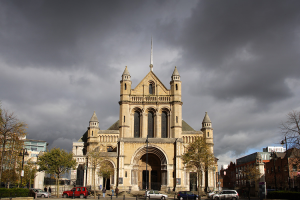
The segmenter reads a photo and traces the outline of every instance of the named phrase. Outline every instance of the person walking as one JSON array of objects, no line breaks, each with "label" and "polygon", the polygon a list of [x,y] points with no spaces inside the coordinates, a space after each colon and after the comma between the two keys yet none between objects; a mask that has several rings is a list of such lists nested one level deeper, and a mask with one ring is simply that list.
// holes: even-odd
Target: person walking
[{"label": "person walking", "polygon": [[111,190],[112,190],[112,198],[114,194],[113,186]]},{"label": "person walking", "polygon": [[51,195],[51,190],[52,192],[50,185],[48,190]]},{"label": "person walking", "polygon": [[119,190],[117,186],[115,190],[116,196],[117,199],[118,197]]},{"label": "person walking", "polygon": [[103,194],[103,197],[105,197],[106,190],[104,186],[102,190]]},{"label": "person walking", "polygon": [[45,185],[44,191],[47,192],[47,187]]}]

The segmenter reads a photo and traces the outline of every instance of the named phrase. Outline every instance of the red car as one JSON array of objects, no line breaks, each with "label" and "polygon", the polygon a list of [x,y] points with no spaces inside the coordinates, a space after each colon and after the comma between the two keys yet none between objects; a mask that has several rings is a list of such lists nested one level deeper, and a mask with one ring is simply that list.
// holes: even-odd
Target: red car
[{"label": "red car", "polygon": [[72,189],[68,191],[64,191],[62,195],[65,198],[72,197],[74,192],[74,196],[77,197],[83,198],[87,198],[87,197],[89,193],[86,187],[76,187],[72,188]]}]

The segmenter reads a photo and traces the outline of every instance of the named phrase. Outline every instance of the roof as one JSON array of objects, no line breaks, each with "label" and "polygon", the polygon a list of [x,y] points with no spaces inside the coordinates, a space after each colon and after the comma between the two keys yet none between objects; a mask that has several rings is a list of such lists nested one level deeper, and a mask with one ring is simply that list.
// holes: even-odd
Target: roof
[{"label": "roof", "polygon": [[98,122],[98,119],[96,115],[95,110],[90,120],[92,122]]},{"label": "roof", "polygon": [[206,111],[205,113],[205,117],[204,115],[203,123],[211,123],[211,121]]},{"label": "roof", "polygon": [[119,130],[119,120],[117,120],[114,124],[110,126],[107,130]]},{"label": "roof", "polygon": [[124,71],[122,75],[129,75],[130,77],[130,74],[128,70],[127,66],[126,66]]},{"label": "roof", "polygon": [[175,68],[173,72],[172,76],[180,76],[176,66],[175,67]]},{"label": "roof", "polygon": [[182,121],[182,131],[195,131],[192,127],[183,120]]},{"label": "roof", "polygon": [[86,131],[83,135],[78,141],[79,142],[87,142],[87,137],[88,131]]}]

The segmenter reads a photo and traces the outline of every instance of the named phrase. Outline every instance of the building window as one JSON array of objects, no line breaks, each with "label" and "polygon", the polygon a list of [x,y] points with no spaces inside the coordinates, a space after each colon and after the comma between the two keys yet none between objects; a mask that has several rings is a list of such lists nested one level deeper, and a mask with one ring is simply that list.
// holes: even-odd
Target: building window
[{"label": "building window", "polygon": [[149,94],[154,94],[155,92],[155,86],[153,82],[152,81],[149,85]]},{"label": "building window", "polygon": [[149,138],[153,138],[154,136],[154,114],[151,112],[149,112],[148,115],[148,136]]},{"label": "building window", "polygon": [[178,123],[178,116],[176,116],[176,123]]},{"label": "building window", "polygon": [[127,87],[126,82],[124,86],[125,90],[127,90]]},{"label": "building window", "polygon": [[134,138],[139,138],[140,136],[140,113],[136,111],[134,114]]},{"label": "building window", "polygon": [[176,85],[176,90],[178,90],[178,85],[176,83],[175,87]]},{"label": "building window", "polygon": [[167,112],[162,112],[161,117],[161,137],[163,138],[167,138],[168,132],[168,123],[167,116],[168,118]]},{"label": "building window", "polygon": [[125,177],[127,177],[127,171],[125,171]]},{"label": "building window", "polygon": [[93,135],[93,130],[92,132],[92,137]]},{"label": "building window", "polygon": [[125,121],[125,115],[124,117],[124,123]]},{"label": "building window", "polygon": [[293,170],[294,172],[297,171],[297,165],[293,165]]},{"label": "building window", "polygon": [[209,131],[207,135],[209,138]]}]

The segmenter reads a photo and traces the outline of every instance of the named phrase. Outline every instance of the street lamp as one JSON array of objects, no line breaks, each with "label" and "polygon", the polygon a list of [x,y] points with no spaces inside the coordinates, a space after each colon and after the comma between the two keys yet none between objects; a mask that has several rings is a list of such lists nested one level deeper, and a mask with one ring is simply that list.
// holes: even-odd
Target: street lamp
[{"label": "street lamp", "polygon": [[147,174],[148,170],[147,172],[148,158],[148,133],[147,135],[146,144],[147,142],[146,151],[146,195],[147,195],[148,181],[148,172]]},{"label": "street lamp", "polygon": [[286,150],[287,152],[287,140],[285,135],[285,139],[281,141],[281,145],[282,145],[286,144]]},{"label": "street lamp", "polygon": [[276,176],[275,161],[276,159],[277,161],[277,156],[276,152],[272,152],[271,156],[273,159],[274,173],[275,187],[276,191],[277,189]]},{"label": "street lamp", "polygon": [[23,167],[24,165],[24,157],[29,155],[27,151],[27,148],[23,148],[20,153],[19,156],[22,156],[22,170],[20,176],[21,176],[21,180],[20,185],[22,185],[22,178],[24,175]]}]

